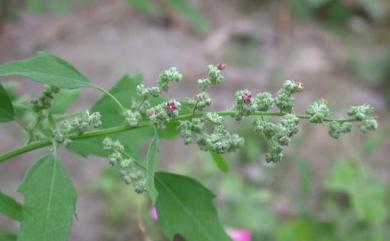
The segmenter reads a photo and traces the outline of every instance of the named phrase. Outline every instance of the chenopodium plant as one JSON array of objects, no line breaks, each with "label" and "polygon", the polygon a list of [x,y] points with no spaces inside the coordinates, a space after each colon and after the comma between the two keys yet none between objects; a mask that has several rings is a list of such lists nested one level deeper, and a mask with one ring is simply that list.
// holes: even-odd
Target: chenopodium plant
[{"label": "chenopodium plant", "polygon": [[[20,241],[46,241],[67,240],[75,214],[76,194],[75,188],[57,156],[57,150],[61,145],[84,157],[94,155],[107,157],[108,161],[137,193],[147,193],[157,209],[161,226],[170,241],[178,234],[190,241],[217,241],[230,240],[218,218],[217,212],[211,201],[215,196],[212,192],[190,177],[164,172],[156,172],[160,139],[170,139],[178,136],[182,137],[186,145],[193,143],[199,146],[200,150],[209,152],[213,160],[222,171],[228,171],[229,167],[222,154],[235,151],[244,145],[244,139],[237,134],[231,132],[225,124],[225,118],[232,118],[238,121],[247,118],[253,119],[253,129],[267,140],[268,150],[264,159],[269,163],[282,162],[284,150],[298,133],[300,121],[305,120],[314,124],[328,124],[330,136],[337,139],[342,135],[351,131],[353,122],[357,122],[362,133],[377,129],[373,108],[368,105],[352,106],[347,113],[347,119],[331,119],[329,108],[325,100],[316,101],[307,108],[304,115],[294,113],[294,95],[303,91],[303,85],[288,79],[275,95],[265,92],[255,94],[246,89],[236,91],[231,107],[221,111],[207,111],[213,102],[208,91],[211,87],[222,84],[224,77],[222,73],[226,66],[222,64],[208,66],[206,77],[198,79],[199,92],[192,97],[182,100],[166,98],[164,95],[172,83],[180,81],[182,76],[175,67],[161,72],[156,85],[150,87],[143,84],[140,75],[125,76],[109,91],[93,83],[74,67],[64,60],[50,54],[40,52],[36,57],[7,63],[0,65],[0,76],[22,76],[46,85],[41,97],[23,103],[23,109],[4,87],[0,84],[0,122],[14,121],[21,126],[26,136],[26,144],[13,150],[0,154],[0,163],[34,150],[50,146],[49,153],[36,162],[27,172],[19,188],[24,197],[24,203],[21,204],[5,194],[0,194],[0,212],[11,218],[21,222],[20,230],[12,236]],[[76,98],[68,97],[78,93],[80,88],[94,88],[105,94],[89,111],[67,114],[66,111]],[[140,151],[150,141],[149,147],[145,157]],[[34,116],[26,120],[25,115]]]}]

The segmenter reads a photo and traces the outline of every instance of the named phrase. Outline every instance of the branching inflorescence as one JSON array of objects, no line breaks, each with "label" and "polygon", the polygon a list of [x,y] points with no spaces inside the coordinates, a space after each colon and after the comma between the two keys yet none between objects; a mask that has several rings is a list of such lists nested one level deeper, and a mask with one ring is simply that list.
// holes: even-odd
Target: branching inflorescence
[{"label": "branching inflorescence", "polygon": [[[180,81],[182,76],[175,67],[161,72],[156,86],[145,86],[139,76],[124,76],[110,91],[93,83],[72,65],[60,58],[47,53],[38,53],[37,57],[0,64],[0,77],[11,76],[22,76],[46,85],[42,95],[28,103],[25,97],[12,99],[0,82],[0,122],[15,121],[27,135],[27,142],[23,146],[0,154],[0,163],[22,154],[41,148],[51,146],[50,152],[35,163],[26,174],[19,189],[25,198],[23,206],[0,192],[0,201],[10,204],[0,210],[21,222],[20,229],[17,239],[21,241],[50,239],[67,240],[75,213],[75,205],[77,194],[69,176],[60,161],[56,151],[60,144],[66,145],[70,150],[84,157],[92,154],[108,158],[110,164],[119,172],[126,183],[132,186],[137,193],[148,193],[151,200],[157,209],[162,228],[171,241],[178,234],[185,239],[191,241],[227,241],[231,240],[218,220],[218,216],[212,201],[214,194],[190,177],[157,171],[158,164],[159,140],[179,136],[184,139],[184,144],[195,144],[201,150],[209,152],[213,160],[221,171],[228,172],[229,166],[221,155],[237,150],[244,145],[244,138],[228,129],[225,118],[231,118],[235,121],[250,120],[255,133],[262,135],[267,143],[267,151],[265,161],[272,164],[282,161],[284,150],[298,133],[300,121],[305,120],[316,125],[325,123],[329,128],[329,135],[337,139],[343,134],[351,132],[353,123],[357,122],[362,133],[373,131],[378,127],[373,108],[368,105],[352,106],[347,113],[348,117],[344,119],[333,119],[329,117],[331,112],[325,100],[319,100],[308,106],[304,114],[295,114],[294,109],[294,95],[303,90],[303,84],[287,80],[275,95],[267,92],[253,93],[247,89],[237,90],[234,95],[231,107],[220,111],[211,111],[212,99],[209,94],[209,88],[222,83],[224,79],[222,73],[226,64],[208,65],[207,75],[197,81],[199,90],[194,96],[180,100],[164,97],[172,83]],[[67,109],[74,103],[73,94],[80,94],[80,88],[93,88],[100,91],[104,94],[89,111],[67,114]],[[151,141],[145,156],[138,150],[144,146],[150,139]],[[35,230],[45,230],[45,237]],[[195,225],[197,233],[192,232]],[[41,215],[36,219],[38,210]],[[14,112],[14,106],[19,108]],[[139,160],[144,156],[146,160]]]},{"label": "branching inflorescence", "polygon": [[[224,117],[233,117],[237,122],[245,118],[252,117],[254,131],[264,136],[268,145],[268,151],[265,156],[266,163],[279,163],[283,158],[283,150],[299,132],[299,122],[303,119],[315,124],[327,123],[329,127],[329,135],[337,139],[343,134],[351,132],[352,128],[352,122],[360,122],[360,130],[365,133],[376,129],[378,125],[374,115],[374,110],[370,105],[353,106],[347,111],[348,119],[329,119],[330,110],[325,100],[321,99],[308,106],[304,115],[294,114],[294,95],[304,90],[302,83],[286,80],[282,87],[275,96],[268,92],[254,94],[248,89],[239,90],[235,93],[232,107],[226,110],[210,112],[205,109],[213,104],[207,90],[212,86],[220,84],[225,80],[222,71],[226,68],[225,64],[207,66],[207,76],[198,80],[199,93],[194,96],[181,101],[170,99],[163,101],[156,101],[156,99],[163,99],[163,93],[168,91],[171,83],[180,81],[182,76],[175,67],[163,71],[159,76],[157,86],[148,87],[140,83],[136,88],[137,98],[132,98],[131,108],[125,108],[115,97],[110,95],[118,105],[126,125],[114,131],[139,128],[152,125],[161,130],[166,128],[169,123],[176,122],[176,128],[186,145],[196,143],[201,150],[222,154],[234,151],[244,145],[244,139],[238,135],[229,131],[224,122]],[[64,120],[55,124],[53,131],[53,138],[56,142],[67,144],[72,140],[84,137],[88,138],[91,130],[97,129],[90,137],[108,134],[111,130],[99,130],[102,124],[100,112],[91,113],[87,111],[69,120]],[[141,193],[146,191],[145,168],[124,151],[123,145],[119,141],[106,137],[103,142],[103,149],[110,152],[109,159],[110,164],[118,168],[126,183],[132,184],[137,192]],[[39,99],[32,101],[34,111],[37,115],[37,121],[44,119],[51,104],[53,97],[59,90],[55,87],[47,87]],[[276,122],[268,117],[280,117],[280,121]],[[34,136],[35,141],[43,138]]]},{"label": "branching inflorescence", "polygon": [[[198,84],[200,92],[193,97],[180,101],[173,99],[154,105],[152,104],[154,98],[160,98],[163,92],[167,91],[171,82],[178,82],[183,78],[175,67],[164,71],[159,75],[158,86],[148,87],[142,84],[137,86],[137,91],[140,101],[134,101],[131,108],[125,110],[122,114],[127,123],[131,127],[136,127],[146,119],[159,129],[164,129],[171,121],[178,121],[177,129],[185,144],[196,143],[201,150],[214,152],[220,154],[234,151],[244,145],[244,139],[237,134],[230,132],[224,124],[224,116],[230,116],[239,121],[250,116],[254,117],[253,127],[256,132],[264,136],[268,144],[268,151],[265,156],[266,163],[279,163],[283,158],[283,148],[288,146],[292,138],[298,134],[300,119],[307,119],[310,123],[320,124],[326,122],[329,127],[329,135],[336,139],[352,130],[352,121],[360,122],[360,131],[365,132],[375,130],[377,126],[372,106],[364,105],[351,107],[347,114],[352,118],[348,119],[329,119],[330,110],[325,100],[321,99],[308,106],[304,115],[298,115],[294,113],[294,99],[293,95],[303,90],[303,85],[288,79],[274,97],[270,92],[262,92],[255,95],[246,89],[237,91],[234,96],[234,103],[230,110],[210,112],[204,110],[212,104],[208,91],[211,86],[221,84],[224,78],[222,72],[225,67],[224,63],[216,65],[209,65],[207,69],[207,78],[199,79]],[[125,153],[122,145],[119,141],[106,138],[103,143],[104,148],[113,152],[109,157],[110,163],[118,167],[126,183],[132,184],[138,193],[146,191],[145,170],[142,166],[137,166],[135,161]],[[86,121],[85,128],[98,127],[98,121],[94,120],[92,124]],[[268,116],[278,116],[282,119],[278,122],[267,119]],[[182,107],[190,110],[188,114],[181,114]],[[97,118],[99,113],[92,114]],[[279,110],[274,112],[269,112],[273,109]]]}]

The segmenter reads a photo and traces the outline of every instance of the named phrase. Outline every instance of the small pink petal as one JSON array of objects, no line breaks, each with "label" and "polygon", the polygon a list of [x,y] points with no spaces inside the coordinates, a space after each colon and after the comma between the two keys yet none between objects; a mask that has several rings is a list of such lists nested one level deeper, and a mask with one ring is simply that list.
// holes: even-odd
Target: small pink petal
[{"label": "small pink petal", "polygon": [[226,230],[228,234],[234,241],[251,241],[252,239],[252,234],[249,230],[241,229],[236,229],[230,228]]},{"label": "small pink petal", "polygon": [[150,210],[150,216],[152,220],[157,221],[159,217],[158,216],[157,210],[155,206],[152,206]]}]

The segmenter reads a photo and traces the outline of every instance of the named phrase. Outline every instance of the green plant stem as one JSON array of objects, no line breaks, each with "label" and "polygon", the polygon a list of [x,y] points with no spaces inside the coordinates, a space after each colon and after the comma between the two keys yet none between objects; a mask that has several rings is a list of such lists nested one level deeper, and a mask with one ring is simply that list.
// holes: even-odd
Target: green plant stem
[{"label": "green plant stem", "polygon": [[[137,126],[133,127],[126,124],[108,128],[104,129],[89,131],[82,134],[74,134],[67,137],[68,139],[73,140],[77,140],[88,139],[102,136],[106,136],[111,134],[128,131],[140,128],[148,127],[153,125],[153,122],[149,121],[144,121]],[[25,153],[51,145],[52,143],[51,139],[45,139],[43,140],[37,141],[20,147],[0,155],[0,163],[1,163],[7,160]],[[172,121],[188,120],[193,118],[200,117],[205,115],[205,113],[198,113],[192,114],[184,114],[179,116]],[[253,116],[282,116],[285,114],[278,112],[255,112],[250,115]],[[222,116],[229,116],[231,117],[235,115],[236,111],[220,111],[218,112],[214,112]],[[335,121],[346,122],[352,122],[356,119],[325,119],[325,122]],[[298,118],[303,119],[309,119],[309,116],[303,115],[297,115]]]},{"label": "green plant stem", "polygon": [[109,91],[102,87],[98,85],[94,84],[93,86],[92,84],[92,87],[100,91],[112,99],[116,104],[123,113],[126,109],[115,96],[112,95]]}]

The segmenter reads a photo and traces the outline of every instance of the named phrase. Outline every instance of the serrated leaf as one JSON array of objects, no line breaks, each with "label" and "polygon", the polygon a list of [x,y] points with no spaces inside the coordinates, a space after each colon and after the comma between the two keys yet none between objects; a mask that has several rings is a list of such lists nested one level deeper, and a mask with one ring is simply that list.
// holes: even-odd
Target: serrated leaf
[{"label": "serrated leaf", "polygon": [[22,215],[22,205],[19,203],[13,198],[1,192],[0,193],[0,213],[1,213],[12,219],[16,220],[20,220]]},{"label": "serrated leaf", "polygon": [[156,188],[159,194],[157,200],[156,205],[159,217],[159,221],[165,233],[171,241],[176,235],[180,235],[188,241],[231,241],[220,222],[218,218],[217,212],[212,202],[215,196],[212,192],[193,179],[188,177],[174,174],[158,172],[155,177]]},{"label": "serrated leaf", "polygon": [[91,85],[88,79],[79,71],[65,60],[53,55],[44,52],[40,52],[34,57],[10,62],[0,65],[0,77],[5,76],[23,76],[44,84],[56,86],[62,88],[68,88],[70,89],[84,87],[88,87]]},{"label": "serrated leaf", "polygon": [[229,171],[229,166],[227,162],[222,155],[219,154],[213,151],[209,151],[210,155],[211,155],[212,159],[220,171],[225,172],[225,173]]},{"label": "serrated leaf", "polygon": [[154,182],[155,173],[157,162],[157,157],[159,150],[159,137],[156,129],[154,135],[152,142],[149,147],[147,154],[147,166],[146,164],[147,172],[147,188],[150,196],[153,202],[155,202],[157,198],[158,194],[158,192],[155,186],[155,180]]},{"label": "serrated leaf", "polygon": [[80,90],[78,89],[61,89],[60,92],[55,95],[54,96],[53,102],[51,107],[50,110],[52,114],[64,114],[78,99],[80,96]]},{"label": "serrated leaf", "polygon": [[0,82],[0,122],[5,122],[12,121],[14,118],[14,111],[12,103],[7,92],[4,88]]},{"label": "serrated leaf", "polygon": [[75,207],[77,194],[71,181],[60,162],[52,155],[47,155],[42,158],[33,165],[28,171],[19,189],[20,192],[24,195],[25,201],[24,207],[22,213],[21,229],[18,235],[18,241],[67,241],[70,232],[75,211]]}]

